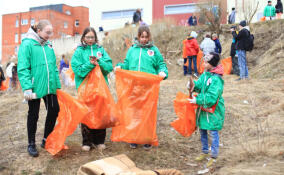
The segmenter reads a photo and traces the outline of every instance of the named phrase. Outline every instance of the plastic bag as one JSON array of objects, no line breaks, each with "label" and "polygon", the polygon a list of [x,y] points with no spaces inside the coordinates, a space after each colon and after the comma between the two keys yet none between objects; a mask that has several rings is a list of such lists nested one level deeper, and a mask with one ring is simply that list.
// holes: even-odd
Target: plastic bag
[{"label": "plastic bag", "polygon": [[99,66],[97,65],[88,75],[81,84],[78,89],[78,96],[79,100],[83,101],[88,107],[90,112],[86,115],[82,121],[82,123],[86,125],[92,129],[103,129],[113,127],[117,125],[118,123],[116,106],[113,98]]},{"label": "plastic bag", "polygon": [[260,19],[261,22],[266,21],[266,17],[264,16],[261,18]]},{"label": "plastic bag", "polygon": [[143,72],[131,71],[119,69],[116,72],[116,88],[118,99],[117,106],[120,113],[119,117],[120,125],[112,129],[111,140],[117,142],[121,141],[130,143],[143,144],[150,144],[156,146],[158,145],[158,139],[156,133],[157,111],[157,106],[159,93],[160,83],[163,78],[159,76]]},{"label": "plastic bag", "polygon": [[[199,74],[202,74],[204,71],[204,64],[203,53],[200,49],[197,56],[197,69]],[[189,60],[187,59],[186,63],[183,65],[188,67],[189,65]],[[192,61],[192,70],[194,70],[193,59]]]},{"label": "plastic bag", "polygon": [[221,63],[224,69],[224,75],[229,75],[231,73],[232,67],[232,58],[230,57],[224,59],[223,60],[222,58]]},{"label": "plastic bag", "polygon": [[184,94],[185,93],[178,92],[174,101],[174,106],[175,112],[178,117],[179,118],[172,122],[171,121],[171,126],[179,133],[183,136],[186,137],[190,137],[192,134],[196,129],[196,116],[195,109],[198,107],[196,106],[198,105],[189,103],[188,98],[189,98],[188,95]]},{"label": "plastic bag", "polygon": [[6,91],[9,87],[9,80],[10,80],[8,76],[5,81],[2,81],[0,89],[2,91]]},{"label": "plastic bag", "polygon": [[57,90],[57,96],[60,109],[57,120],[57,124],[52,132],[48,137],[46,141],[45,149],[54,156],[56,154],[63,149],[67,149],[69,147],[65,146],[63,146],[67,136],[69,136],[74,132],[84,116],[89,112],[87,106],[86,106],[81,102],[70,95],[60,90]]}]

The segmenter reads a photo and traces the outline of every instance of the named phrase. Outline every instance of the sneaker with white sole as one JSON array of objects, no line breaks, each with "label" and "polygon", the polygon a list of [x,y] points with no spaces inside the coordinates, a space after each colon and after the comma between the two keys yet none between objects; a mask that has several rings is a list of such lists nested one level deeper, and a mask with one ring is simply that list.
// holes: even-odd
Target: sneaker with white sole
[{"label": "sneaker with white sole", "polygon": [[148,144],[146,144],[142,147],[146,150],[150,150],[152,147],[152,145]]},{"label": "sneaker with white sole", "polygon": [[135,149],[136,149],[138,145],[133,143],[131,143],[130,146],[130,148]]},{"label": "sneaker with white sole", "polygon": [[87,151],[85,152],[90,151],[91,147],[88,145],[83,145],[81,149],[83,150],[81,151]]},{"label": "sneaker with white sole", "polygon": [[102,150],[106,149],[106,148],[105,144],[98,144],[97,147],[97,149],[102,151]]}]

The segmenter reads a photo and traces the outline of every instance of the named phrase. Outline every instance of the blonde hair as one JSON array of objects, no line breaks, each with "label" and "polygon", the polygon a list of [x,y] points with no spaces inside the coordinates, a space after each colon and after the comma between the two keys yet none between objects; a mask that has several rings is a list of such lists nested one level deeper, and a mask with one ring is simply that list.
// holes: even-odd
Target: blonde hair
[{"label": "blonde hair", "polygon": [[37,33],[38,30],[41,30],[42,31],[44,27],[48,26],[46,25],[51,25],[50,21],[45,19],[44,19],[42,20],[41,20],[34,25],[32,27],[33,30]]}]

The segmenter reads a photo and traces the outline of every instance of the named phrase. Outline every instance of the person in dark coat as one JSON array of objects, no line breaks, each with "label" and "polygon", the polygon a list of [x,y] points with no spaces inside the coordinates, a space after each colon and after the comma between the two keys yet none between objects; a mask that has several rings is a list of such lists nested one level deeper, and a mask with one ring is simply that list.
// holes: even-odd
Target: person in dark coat
[{"label": "person in dark coat", "polygon": [[139,21],[142,21],[141,14],[141,9],[137,9],[135,13],[134,11],[133,18],[133,23],[137,25],[139,24]]},{"label": "person in dark coat", "polygon": [[222,50],[222,47],[217,35],[218,34],[213,34],[212,37],[213,42],[214,40],[215,46],[215,52],[221,54]]},{"label": "person in dark coat", "polygon": [[238,57],[238,61],[240,72],[240,77],[237,81],[245,79],[248,79],[248,71],[246,55],[245,44],[247,41],[248,37],[250,37],[249,27],[247,26],[246,25],[246,21],[241,21],[239,25],[239,29],[240,28],[238,35],[237,32],[233,29],[231,29],[233,37],[236,39],[236,48]]},{"label": "person in dark coat", "polygon": [[275,5],[277,19],[281,19],[281,17],[283,13],[283,6],[281,0],[277,0],[277,2],[276,7]]},{"label": "person in dark coat", "polygon": [[5,81],[5,77],[1,64],[0,67],[0,88],[2,86],[2,82]]},{"label": "person in dark coat", "polygon": [[[232,59],[232,73],[239,76],[239,68],[238,61],[238,57],[236,53],[236,40],[233,36],[231,47],[230,55]],[[236,26],[232,26],[231,28],[232,30],[236,30]],[[235,32],[238,34],[238,31]]]}]

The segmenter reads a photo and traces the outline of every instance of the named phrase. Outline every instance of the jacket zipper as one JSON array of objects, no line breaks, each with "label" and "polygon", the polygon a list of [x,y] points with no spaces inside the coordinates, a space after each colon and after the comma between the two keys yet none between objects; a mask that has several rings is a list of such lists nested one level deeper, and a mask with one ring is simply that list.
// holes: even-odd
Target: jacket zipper
[{"label": "jacket zipper", "polygon": [[93,52],[92,45],[91,46],[91,56],[93,56]]},{"label": "jacket zipper", "polygon": [[49,80],[49,69],[46,55],[43,45],[42,48],[44,53],[45,59],[45,60],[47,68],[48,82],[48,95],[50,93]]},{"label": "jacket zipper", "polygon": [[140,48],[139,63],[138,71],[140,71],[140,66],[141,60],[142,48]]}]

